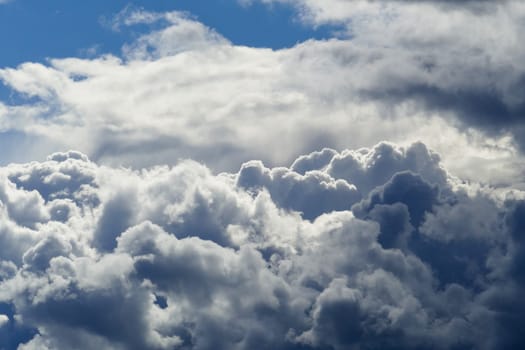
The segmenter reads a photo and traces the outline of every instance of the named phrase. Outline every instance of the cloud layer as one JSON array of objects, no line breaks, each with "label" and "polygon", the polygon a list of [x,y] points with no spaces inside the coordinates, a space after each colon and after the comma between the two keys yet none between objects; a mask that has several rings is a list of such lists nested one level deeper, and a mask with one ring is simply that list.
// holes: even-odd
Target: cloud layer
[{"label": "cloud layer", "polygon": [[64,58],[0,69],[0,79],[13,93],[0,104],[1,162],[18,161],[0,168],[0,344],[8,349],[280,349],[284,350],[411,349],[518,349],[525,341],[521,326],[525,313],[525,197],[523,176],[525,52],[521,43],[525,14],[525,4],[515,1],[358,1],[322,0],[283,1],[261,0],[297,6],[299,19],[307,25],[337,24],[338,31],[331,40],[312,40],[279,50],[238,46],[186,13],[157,13],[127,8],[109,24],[115,31],[138,25],[152,28],[123,47],[120,57]]},{"label": "cloud layer", "polygon": [[[275,50],[238,46],[190,16],[179,12],[159,13],[127,9],[117,16],[112,25],[115,30],[125,30],[134,25],[152,25],[152,30],[124,46],[121,57],[104,55],[91,59],[52,59],[46,64],[28,62],[17,67],[0,69],[0,78],[14,93],[12,100],[0,102],[0,126],[6,143],[18,145],[2,155],[3,162],[39,159],[52,152],[78,148],[96,161],[106,164],[140,167],[166,163],[173,164],[183,157],[203,162],[214,169],[233,171],[241,162],[259,158],[272,165],[286,165],[298,156],[325,147],[338,149],[368,147],[384,140],[406,144],[420,140],[439,151],[448,167],[456,173],[477,180],[508,183],[523,169],[518,154],[522,147],[524,54],[520,40],[525,16],[525,6],[520,2],[479,3],[479,10],[470,2],[449,6],[440,6],[446,2],[312,1],[301,2],[316,25],[337,20],[334,16],[341,16],[342,27],[333,39],[321,41],[311,40],[286,49]],[[492,169],[490,177],[479,171],[479,167]]]},{"label": "cloud layer", "polygon": [[449,175],[440,163],[439,156],[420,142],[405,148],[383,142],[370,149],[336,151],[327,149],[300,157],[289,167],[267,168],[259,161],[246,162],[238,172],[214,175],[207,167],[192,161],[138,171],[97,165],[79,152],[55,153],[44,162],[14,164],[1,168],[0,287],[0,340],[10,348],[31,349],[254,349],[488,349],[515,348],[525,340],[518,324],[524,313],[523,242],[524,193],[463,183]]}]

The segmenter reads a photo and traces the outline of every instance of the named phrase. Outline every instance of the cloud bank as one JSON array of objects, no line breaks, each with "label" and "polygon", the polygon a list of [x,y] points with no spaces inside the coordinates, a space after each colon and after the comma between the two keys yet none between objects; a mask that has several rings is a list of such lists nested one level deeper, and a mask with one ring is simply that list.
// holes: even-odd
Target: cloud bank
[{"label": "cloud bank", "polygon": [[[240,163],[258,158],[273,166],[288,164],[299,155],[327,147],[338,149],[368,147],[385,140],[406,145],[421,140],[441,153],[445,164],[457,174],[480,181],[510,184],[523,169],[521,159],[524,103],[523,98],[524,52],[521,43],[525,6],[520,2],[481,2],[477,11],[472,10],[473,2],[457,2],[457,6],[440,6],[445,2],[321,1],[302,1],[300,8],[311,14],[305,22],[314,25],[337,21],[344,24],[332,40],[308,40],[290,48],[275,50],[235,45],[188,14],[176,12],[158,13],[127,9],[117,16],[112,24],[114,30],[125,30],[134,25],[152,25],[152,30],[124,46],[120,57],[104,55],[91,59],[72,58],[52,59],[46,64],[28,62],[17,67],[0,69],[0,80],[13,91],[13,98],[0,103],[0,126],[7,143],[18,147],[6,147],[2,162],[44,159],[47,154],[66,149],[79,149],[101,164],[141,167],[177,162],[181,158],[195,159],[219,171],[234,171]],[[489,177],[481,168],[491,170]]]},{"label": "cloud bank", "polygon": [[9,348],[30,349],[368,349],[491,349],[514,348],[525,341],[519,323],[524,311],[523,244],[525,201],[523,192],[464,183],[446,173],[437,154],[419,142],[403,148],[387,142],[371,148],[339,152],[326,149],[299,157],[290,167],[268,168],[260,161],[246,162],[237,172],[214,174],[203,165],[189,160],[172,167],[162,166],[137,171],[98,165],[79,152],[55,153],[45,161],[10,165],[0,169],[0,305],[1,315],[0,338]]},{"label": "cloud bank", "polygon": [[0,344],[8,349],[279,349],[286,350],[409,349],[518,349],[525,341],[521,326],[525,313],[525,197],[523,175],[524,52],[520,37],[524,29],[525,4],[515,1],[371,1],[301,0],[292,3],[304,25],[337,24],[338,30],[330,40],[310,40],[282,50],[238,46],[190,15],[178,12],[158,13],[126,8],[109,26],[116,31],[139,25],[152,28],[122,48],[122,54],[85,58],[64,58],[0,69],[0,79],[13,94],[0,103],[0,143],[2,147],[0,174]]}]

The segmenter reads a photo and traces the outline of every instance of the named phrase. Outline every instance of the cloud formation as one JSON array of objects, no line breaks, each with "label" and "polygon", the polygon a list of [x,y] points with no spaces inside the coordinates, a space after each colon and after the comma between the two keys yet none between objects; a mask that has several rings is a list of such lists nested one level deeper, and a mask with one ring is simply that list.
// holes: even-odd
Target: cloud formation
[{"label": "cloud formation", "polygon": [[237,172],[215,174],[199,163],[186,160],[173,167],[161,166],[139,171],[98,165],[79,152],[55,153],[43,161],[2,167],[0,248],[0,340],[10,348],[29,349],[254,349],[487,349],[514,348],[525,341],[517,323],[523,316],[524,194],[516,190],[502,190],[461,181],[447,174],[438,155],[419,142],[404,148],[383,142],[370,149],[338,151],[326,149],[299,157],[290,167],[267,168],[261,161],[246,162]]},{"label": "cloud formation", "polygon": [[298,2],[288,2],[298,8],[303,19],[316,25],[333,22],[342,22],[357,48],[367,47],[366,56],[370,57],[365,64],[367,81],[355,87],[364,97],[392,104],[407,101],[418,103],[425,109],[451,112],[469,127],[474,126],[495,133],[512,131],[521,147],[523,136],[524,102],[522,97],[524,68],[521,64],[524,53],[516,47],[523,28],[524,6],[520,1],[372,1],[306,0]]},{"label": "cloud formation", "polygon": [[284,350],[411,349],[517,349],[525,343],[521,325],[525,315],[525,197],[523,181],[525,54],[521,40],[525,16],[525,5],[517,1],[426,1],[260,0],[268,4],[278,2],[296,6],[301,20],[308,25],[338,24],[338,32],[329,40],[311,40],[278,50],[238,46],[187,13],[157,13],[126,8],[109,25],[116,31],[140,24],[151,29],[125,45],[120,56],[104,55],[93,58],[64,58],[0,69],[0,79],[15,96],[0,103],[0,126],[1,162],[19,161],[0,167],[0,345],[8,349],[280,349]]},{"label": "cloud formation", "polygon": [[[157,13],[127,9],[117,16],[113,23],[114,28],[122,30],[137,24],[152,25],[152,30],[124,46],[121,57],[104,55],[91,59],[70,58],[52,59],[46,64],[28,62],[17,67],[0,69],[0,80],[20,96],[14,103],[0,102],[0,125],[6,140],[13,140],[18,146],[2,156],[5,161],[41,158],[55,151],[76,148],[103,164],[139,167],[176,162],[183,157],[203,162],[214,169],[232,171],[241,163],[253,159],[261,159],[272,166],[288,164],[299,155],[326,147],[337,149],[367,147],[384,140],[407,144],[421,139],[442,154],[445,164],[457,174],[483,181],[509,184],[522,169],[518,150],[522,149],[523,111],[522,77],[525,70],[520,40],[525,7],[519,2],[483,3],[490,11],[471,11],[439,6],[435,3],[354,1],[331,2],[304,2],[304,8],[319,9],[319,16],[332,16],[327,8],[344,17],[346,24],[334,39],[310,40],[289,48],[277,50],[238,46],[190,16],[179,12]],[[490,177],[478,169],[491,168]]]}]

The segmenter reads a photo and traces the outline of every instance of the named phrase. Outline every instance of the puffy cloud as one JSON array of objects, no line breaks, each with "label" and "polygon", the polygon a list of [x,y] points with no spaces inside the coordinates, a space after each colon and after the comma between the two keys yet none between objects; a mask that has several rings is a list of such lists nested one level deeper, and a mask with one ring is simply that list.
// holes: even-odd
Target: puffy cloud
[{"label": "puffy cloud", "polygon": [[236,179],[238,186],[253,191],[257,191],[261,188],[268,190],[274,202],[283,208],[300,211],[303,217],[312,220],[324,213],[328,213],[337,210],[345,210],[360,199],[360,195],[355,187],[340,178],[336,180],[324,172],[320,171],[310,171],[303,175],[283,167],[271,169],[265,168],[261,162],[244,163]]},{"label": "puffy cloud", "polygon": [[[290,167],[266,168],[259,160],[242,164],[238,172],[216,174],[197,162],[185,161],[173,167],[156,167],[138,171],[97,165],[78,152],[55,153],[45,161],[3,166],[4,188],[0,258],[0,313],[9,319],[0,330],[0,340],[10,348],[31,349],[101,348],[114,349],[306,349],[425,348],[448,349],[494,349],[517,346],[523,342],[518,323],[523,317],[523,236],[521,192],[459,183],[446,172],[437,155],[420,143],[405,148],[390,144],[380,144],[370,149],[338,152],[326,150],[299,157]],[[15,197],[32,213],[24,221],[16,210],[7,209]],[[331,165],[343,157],[353,160],[339,163],[340,174],[352,174],[344,179],[335,177]],[[360,182],[366,176],[373,180]]]},{"label": "puffy cloud", "polygon": [[459,192],[452,203],[442,205],[434,208],[433,212],[428,214],[421,231],[437,240],[447,241],[456,240],[488,240],[499,239],[495,232],[501,232],[501,226],[499,228],[497,216],[501,214],[498,207],[491,198],[487,198],[486,194],[480,193],[472,196]]},{"label": "puffy cloud", "polygon": [[368,198],[354,207],[354,211],[363,216],[377,205],[389,205],[397,203],[401,203],[405,205],[410,215],[411,224],[417,227],[422,223],[426,213],[431,211],[434,204],[436,204],[438,195],[438,188],[432,186],[426,182],[418,175],[413,174],[409,172],[402,172],[394,175],[389,182],[382,186],[371,192]]},{"label": "puffy cloud", "polygon": [[[241,163],[253,159],[261,159],[270,167],[287,164],[299,155],[325,147],[337,149],[367,147],[383,140],[409,144],[420,139],[440,152],[446,164],[456,173],[485,181],[510,183],[522,167],[514,142],[520,143],[522,105],[521,82],[523,53],[519,44],[523,6],[512,1],[495,6],[495,10],[478,13],[446,9],[425,3],[343,2],[339,5],[352,10],[351,35],[322,41],[310,40],[285,49],[275,50],[234,45],[213,30],[185,14],[127,10],[117,16],[114,25],[122,30],[134,24],[154,24],[155,29],[124,46],[122,57],[104,55],[91,59],[68,58],[51,60],[46,64],[28,62],[17,67],[0,69],[0,80],[23,97],[18,105],[0,104],[0,126],[12,138],[18,147],[7,147],[3,160],[32,160],[48,152],[72,148],[79,149],[102,164],[140,167],[177,162],[181,158],[196,159],[217,170],[232,171]],[[478,169],[491,167],[490,175]],[[458,156],[458,147],[464,151]]]},{"label": "puffy cloud", "polygon": [[368,1],[300,0],[301,17],[312,24],[341,23],[338,39],[305,42],[286,49],[275,50],[237,46],[186,14],[124,10],[112,23],[115,30],[143,23],[156,28],[124,46],[122,57],[108,55],[90,59],[51,59],[48,64],[30,63],[0,70],[0,80],[27,99],[19,105],[0,104],[1,145],[14,142],[21,147],[4,159],[31,159],[46,152],[74,148],[84,151],[55,152],[44,161],[12,164],[0,168],[0,325],[0,344],[8,348],[33,349],[328,349],[484,349],[519,348],[524,342],[520,326],[524,317],[524,204],[519,147],[522,143],[524,53],[519,42],[525,6],[515,1]]},{"label": "puffy cloud", "polygon": [[[312,329],[304,333],[300,337],[301,341],[318,346],[326,345],[335,349],[352,349],[373,348],[390,349],[413,348],[448,348],[459,345],[468,348],[473,344],[461,344],[461,337],[469,337],[472,331],[466,321],[458,318],[449,320],[450,324],[437,325],[429,332],[424,329],[429,320],[430,316],[418,299],[413,296],[410,290],[392,275],[382,270],[377,270],[370,274],[360,277],[356,288],[349,287],[344,279],[334,279],[330,285],[319,295],[314,306]],[[443,339],[438,338],[444,330],[447,334],[447,338]],[[455,327],[455,331],[446,330],[447,327]]]},{"label": "puffy cloud", "polygon": [[444,169],[440,167],[440,158],[438,154],[427,149],[424,144],[417,142],[405,148],[383,142],[370,149],[361,149],[357,151],[345,151],[333,158],[327,167],[327,172],[337,178],[342,178],[357,185],[363,195],[367,194],[373,189],[387,182],[394,174],[404,171],[411,171],[421,175],[428,183],[445,186],[447,181],[447,175]]}]

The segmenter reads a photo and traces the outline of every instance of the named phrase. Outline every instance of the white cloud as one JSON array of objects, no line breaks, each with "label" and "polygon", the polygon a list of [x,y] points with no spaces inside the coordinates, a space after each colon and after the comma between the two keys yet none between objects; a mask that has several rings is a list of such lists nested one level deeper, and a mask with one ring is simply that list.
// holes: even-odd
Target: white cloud
[{"label": "white cloud", "polygon": [[[125,12],[115,22],[120,26],[159,21],[167,26],[143,36],[125,46],[123,57],[103,56],[92,59],[52,59],[49,65],[30,63],[0,70],[0,79],[20,93],[38,100],[15,106],[1,105],[0,116],[3,130],[16,134],[19,148],[7,147],[3,160],[32,160],[49,152],[67,149],[79,149],[105,164],[143,166],[176,162],[180,158],[198,159],[218,170],[234,170],[242,161],[257,158],[272,164],[286,164],[298,155],[325,147],[340,149],[370,146],[383,140],[405,143],[422,140],[441,153],[453,173],[477,179],[508,184],[523,167],[507,131],[519,134],[520,127],[509,128],[505,121],[491,129],[467,112],[483,100],[480,94],[494,92],[493,100],[511,109],[519,105],[518,80],[522,53],[517,44],[521,7],[514,4],[500,7],[492,14],[477,15],[461,11],[451,13],[429,5],[391,5],[397,14],[386,22],[381,19],[389,12],[374,2],[362,5],[363,16],[371,21],[353,21],[354,39],[307,41],[289,49],[275,50],[235,46],[206,26],[181,13],[153,13],[135,10]],[[437,24],[424,32],[417,29],[421,21]],[[467,127],[471,124],[483,130],[499,130],[488,135]],[[471,167],[491,167],[490,175]],[[452,121],[459,119],[467,123],[459,129]],[[456,100],[445,91],[464,93]],[[512,125],[515,116],[510,114],[505,117]],[[485,121],[492,126],[492,117],[487,116]],[[492,32],[485,30],[487,26],[498,29]]]},{"label": "white cloud", "polygon": [[213,45],[228,45],[229,41],[216,32],[190,17],[187,13],[177,12],[158,13],[148,12],[127,7],[116,16],[113,21],[112,28],[118,31],[123,26],[130,26],[138,24],[151,24],[157,22],[164,22],[165,29],[153,32],[142,36],[136,41],[123,47],[123,53],[126,58],[132,60],[156,59],[186,51],[193,50],[205,49]]}]

